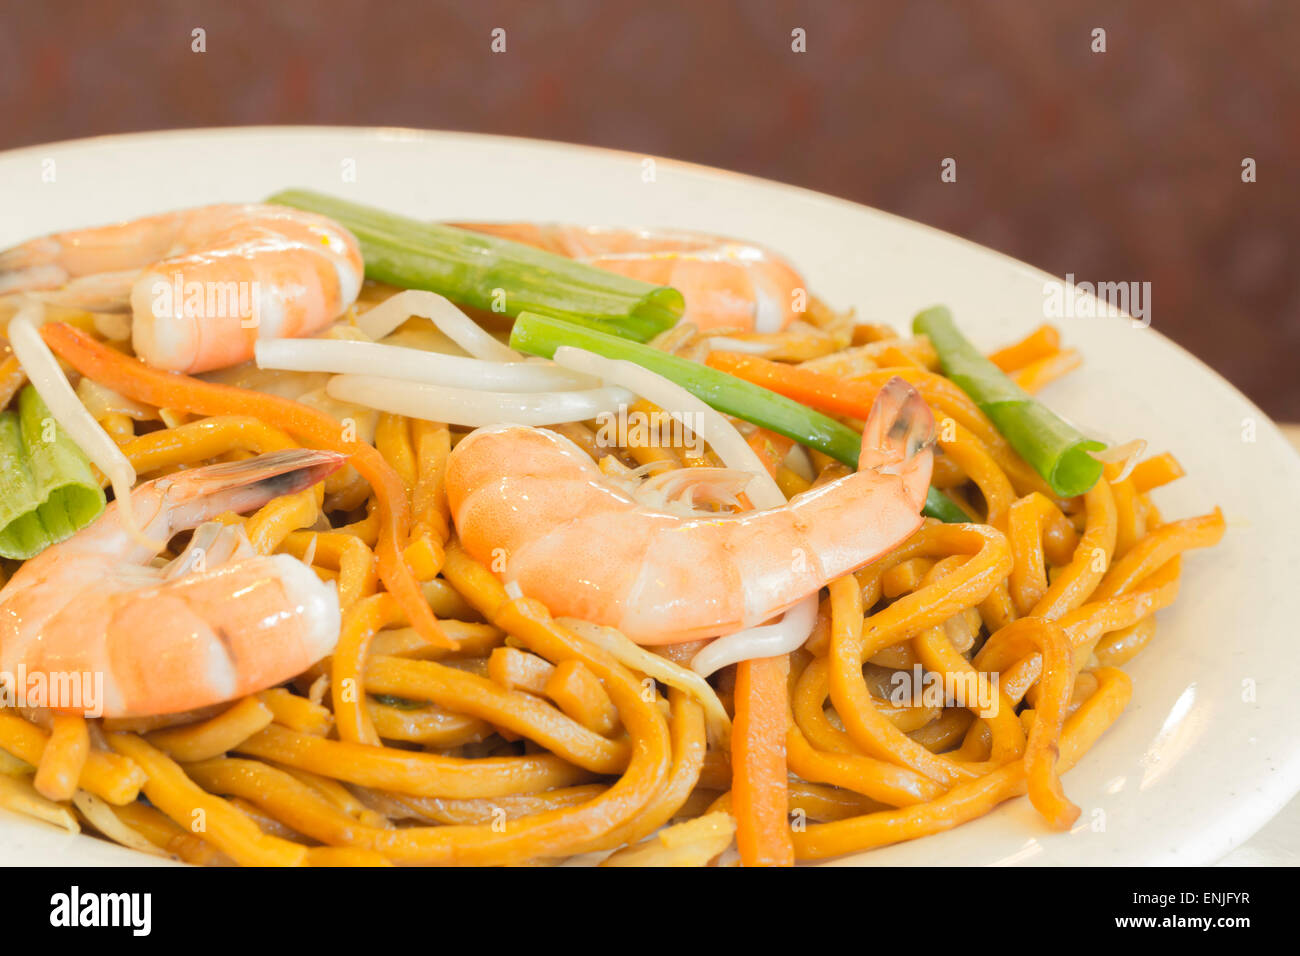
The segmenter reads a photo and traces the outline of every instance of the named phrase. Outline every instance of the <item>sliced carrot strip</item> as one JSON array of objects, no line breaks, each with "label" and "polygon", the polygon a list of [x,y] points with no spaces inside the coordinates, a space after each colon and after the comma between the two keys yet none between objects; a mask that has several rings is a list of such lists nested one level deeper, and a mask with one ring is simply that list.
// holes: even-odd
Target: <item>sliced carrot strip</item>
[{"label": "sliced carrot strip", "polygon": [[1050,324],[1044,324],[1020,341],[989,354],[988,359],[1004,372],[1010,373],[1046,358],[1060,350],[1060,335],[1058,330]]},{"label": "sliced carrot strip", "polygon": [[742,864],[746,866],[791,866],[794,861],[794,849],[788,817],[788,778],[785,745],[788,722],[787,681],[789,670],[788,656],[747,660],[738,663],[735,690],[735,716],[732,741],[732,807],[737,823],[736,838]]},{"label": "sliced carrot strip", "polygon": [[864,418],[869,411],[879,390],[863,383],[854,382],[835,376],[742,353],[714,351],[707,356],[707,365],[762,386],[808,406],[833,415]]}]

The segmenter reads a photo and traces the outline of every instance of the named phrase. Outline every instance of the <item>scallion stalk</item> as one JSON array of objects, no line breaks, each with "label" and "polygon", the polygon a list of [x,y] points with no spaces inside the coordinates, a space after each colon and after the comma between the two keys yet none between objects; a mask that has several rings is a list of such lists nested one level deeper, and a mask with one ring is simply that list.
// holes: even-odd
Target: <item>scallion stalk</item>
[{"label": "scallion stalk", "polygon": [[928,336],[938,355],[943,372],[977,404],[1022,458],[1036,470],[1059,496],[1072,497],[1087,492],[1101,476],[1104,465],[1088,453],[1106,448],[1104,443],[1088,438],[1031,396],[973,346],[957,328],[948,309],[940,305],[920,313],[913,319],[913,332]]},{"label": "scallion stalk", "polygon": [[555,316],[638,341],[647,341],[676,323],[685,306],[678,290],[611,273],[531,246],[446,225],[417,220],[306,190],[285,190],[267,201],[329,216],[352,232],[360,244],[368,277],[404,288],[430,290],[461,304],[510,316],[526,311]]},{"label": "scallion stalk", "polygon": [[97,517],[105,506],[105,497],[83,452],[58,428],[47,406],[32,386],[25,387],[19,397],[17,411],[0,412],[0,556],[25,560],[72,535]]}]

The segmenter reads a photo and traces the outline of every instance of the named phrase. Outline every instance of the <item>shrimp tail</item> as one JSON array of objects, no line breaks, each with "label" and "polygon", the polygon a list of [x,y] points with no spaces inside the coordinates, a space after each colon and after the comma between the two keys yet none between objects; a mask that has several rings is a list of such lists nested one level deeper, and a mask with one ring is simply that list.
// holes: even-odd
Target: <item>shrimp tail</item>
[{"label": "shrimp tail", "polygon": [[58,247],[51,239],[45,238],[29,242],[0,251],[0,295],[6,295],[55,288],[68,281],[68,273],[53,260]]},{"label": "shrimp tail", "polygon": [[195,527],[226,512],[247,513],[278,497],[295,493],[316,484],[343,465],[348,457],[335,452],[309,449],[292,449],[266,454],[243,461],[221,463],[178,473],[158,481],[165,496],[174,506],[169,519],[170,529],[177,530]]},{"label": "shrimp tail", "polygon": [[916,390],[903,378],[896,376],[888,381],[875,399],[864,428],[859,460],[859,470],[869,470],[901,476],[918,510],[924,503],[929,481],[931,456],[926,454],[935,442],[935,423],[932,411]]},{"label": "shrimp tail", "polygon": [[130,312],[132,286],[141,274],[138,268],[78,277],[71,276],[46,250],[44,239],[0,251],[0,295],[27,294],[48,304],[91,312],[114,313]]},{"label": "shrimp tail", "polygon": [[97,313],[129,313],[131,309],[131,298],[133,286],[140,275],[140,269],[103,273],[79,278],[60,284],[58,288],[32,292],[33,296],[50,305]]}]

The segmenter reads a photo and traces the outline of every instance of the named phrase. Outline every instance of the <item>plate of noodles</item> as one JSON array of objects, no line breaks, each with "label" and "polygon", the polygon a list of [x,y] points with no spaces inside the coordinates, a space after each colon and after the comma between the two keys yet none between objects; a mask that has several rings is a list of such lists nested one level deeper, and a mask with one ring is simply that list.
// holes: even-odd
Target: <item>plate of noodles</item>
[{"label": "plate of noodles", "polygon": [[394,129],[268,128],[133,134],[0,153],[0,490],[0,861],[25,864],[426,865],[1140,864],[1212,862],[1248,837],[1300,789],[1294,627],[1300,616],[1300,529],[1285,502],[1300,486],[1300,461],[1265,415],[1213,372],[1161,336],[1159,314],[1136,320],[1034,269],[930,228],[806,190],[666,160],[552,143]]}]

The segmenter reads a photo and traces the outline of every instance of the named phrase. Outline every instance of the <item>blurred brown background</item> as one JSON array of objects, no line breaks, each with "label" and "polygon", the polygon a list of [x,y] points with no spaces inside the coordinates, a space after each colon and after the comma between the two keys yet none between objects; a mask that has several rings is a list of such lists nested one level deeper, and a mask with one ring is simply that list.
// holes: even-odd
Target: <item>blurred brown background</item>
[{"label": "blurred brown background", "polygon": [[[413,2],[409,0],[42,2],[0,0],[0,148],[106,133],[162,128],[275,123],[382,124],[504,133],[606,146],[731,168],[844,196],[949,230],[1059,274],[1094,281],[1151,281],[1153,326],[1208,361],[1278,419],[1300,420],[1300,281],[1298,274],[1300,135],[1300,4],[1291,0],[1097,2],[1093,0],[915,0],[911,2],[595,2]],[[941,184],[938,165],[943,157],[957,158],[958,182]],[[505,54],[489,51],[494,27],[508,31]],[[1243,158],[1256,159],[1258,183],[1242,183]],[[791,30],[806,30],[807,53],[791,52]],[[1107,53],[1092,53],[1092,29],[1105,28]],[[206,53],[191,52],[191,30],[206,30]]]}]

